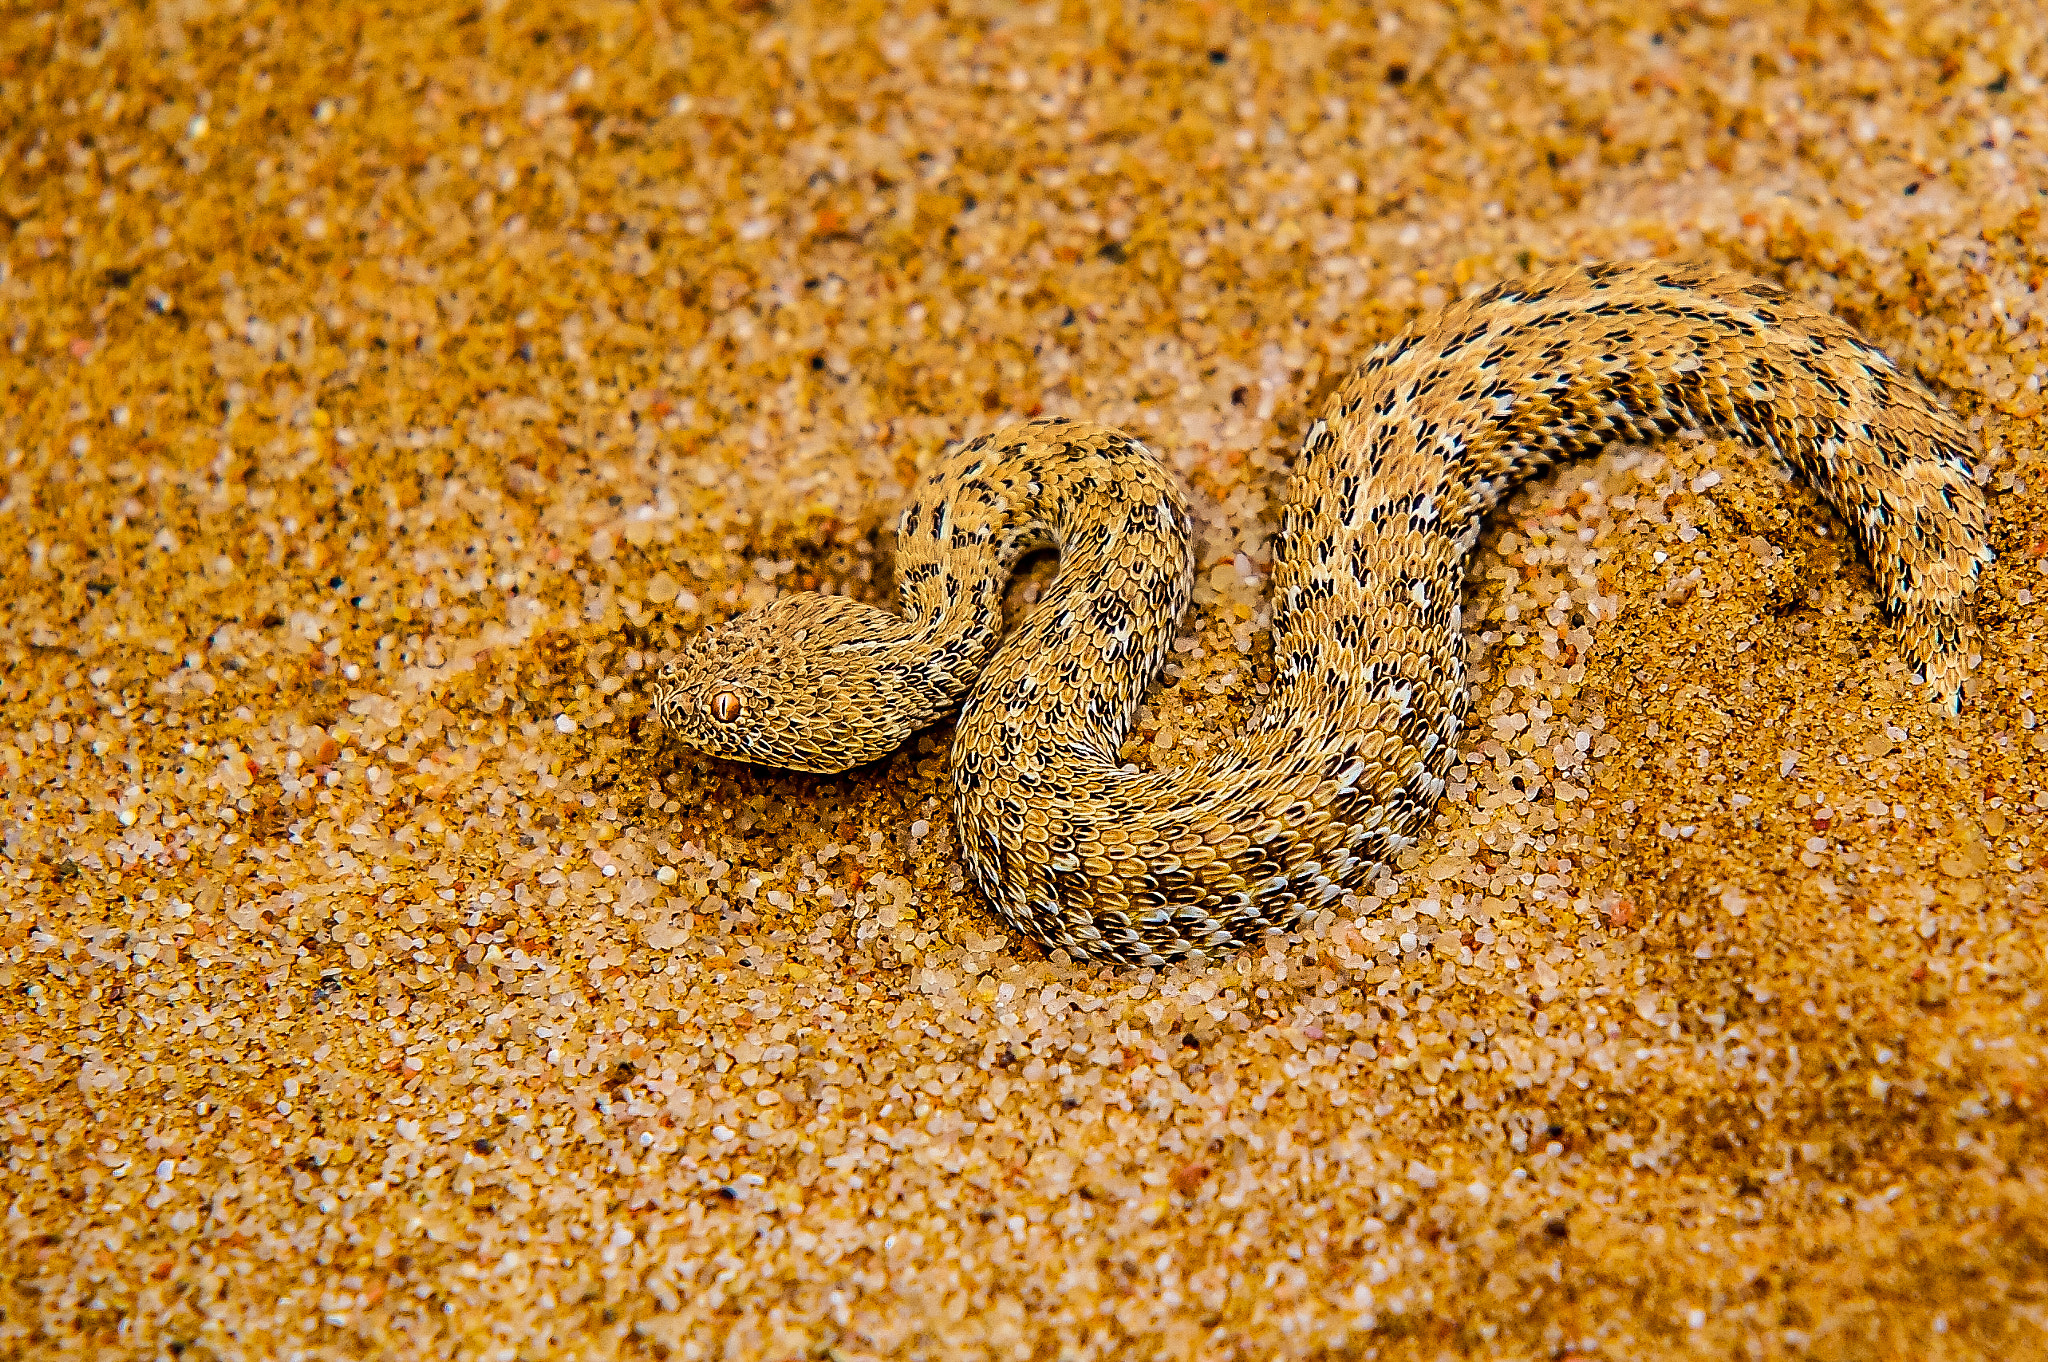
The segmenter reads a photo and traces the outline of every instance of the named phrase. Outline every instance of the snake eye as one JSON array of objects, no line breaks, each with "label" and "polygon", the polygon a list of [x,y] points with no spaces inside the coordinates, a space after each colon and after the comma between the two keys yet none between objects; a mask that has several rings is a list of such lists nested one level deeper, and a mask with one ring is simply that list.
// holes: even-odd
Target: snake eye
[{"label": "snake eye", "polygon": [[743,711],[743,705],[741,699],[736,693],[729,690],[721,690],[714,695],[709,706],[711,715],[720,723],[733,723],[739,719]]}]

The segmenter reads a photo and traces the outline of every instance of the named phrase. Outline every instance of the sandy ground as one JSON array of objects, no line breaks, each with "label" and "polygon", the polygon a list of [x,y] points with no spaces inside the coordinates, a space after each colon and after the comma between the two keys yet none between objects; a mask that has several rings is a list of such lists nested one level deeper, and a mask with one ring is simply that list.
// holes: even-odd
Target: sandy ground
[{"label": "sandy ground", "polygon": [[[0,1068],[1,1354],[206,1358],[2023,1357],[2048,1349],[2048,1171],[2043,1168],[2048,494],[2040,389],[2048,324],[2048,15],[2037,5],[1343,7],[635,4],[342,4],[62,4],[0,20],[0,563]],[[643,700],[649,673],[698,626],[797,587],[888,597],[890,510],[946,444],[1040,410],[1114,421],[1168,452],[1202,517],[1199,603],[1127,755],[1171,765],[1226,742],[1259,697],[1270,508],[1312,403],[1366,347],[1445,299],[1559,258],[1700,256],[1769,276],[1849,317],[1964,412],[1983,443],[1998,559],[1982,586],[1983,663],[1960,721],[1921,708],[1842,527],[1750,450],[1712,441],[1613,451],[1528,489],[1486,536],[1467,603],[1478,700],[1452,791],[1417,855],[1292,938],[1220,965],[1155,973],[1082,968],[1009,939],[963,886],[941,797],[947,729],[849,777],[790,777],[703,760],[660,741]]]}]

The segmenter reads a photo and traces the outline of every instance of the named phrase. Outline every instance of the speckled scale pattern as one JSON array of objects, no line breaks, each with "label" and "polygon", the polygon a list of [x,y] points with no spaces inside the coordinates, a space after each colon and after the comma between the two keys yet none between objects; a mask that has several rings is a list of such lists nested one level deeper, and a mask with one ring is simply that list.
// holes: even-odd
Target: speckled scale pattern
[{"label": "speckled scale pattern", "polygon": [[[797,594],[705,633],[661,677],[655,708],[671,731],[712,754],[812,770],[840,770],[880,756],[964,698],[951,760],[960,851],[983,894],[1014,927],[1075,957],[1151,964],[1230,950],[1297,923],[1409,847],[1442,792],[1468,705],[1460,601],[1466,562],[1488,511],[1531,472],[1619,440],[1650,441],[1688,429],[1735,434],[1778,452],[1852,525],[1930,699],[1955,712],[1971,659],[1970,595],[1989,551],[1968,433],[1920,386],[1844,324],[1757,280],[1704,267],[1648,263],[1559,268],[1486,291],[1372,351],[1309,430],[1288,487],[1274,548],[1272,692],[1238,744],[1183,771],[1125,770],[1116,755],[1144,689],[1160,668],[1189,597],[1192,569],[1188,512],[1174,480],[1142,444],[1114,430],[1054,418],[977,439],[931,472],[899,523],[900,617],[840,598]],[[1060,548],[1061,566],[1043,599],[1009,640],[999,638],[1001,589],[1019,555],[1045,542]],[[737,721],[711,714],[719,694],[741,699]]]}]

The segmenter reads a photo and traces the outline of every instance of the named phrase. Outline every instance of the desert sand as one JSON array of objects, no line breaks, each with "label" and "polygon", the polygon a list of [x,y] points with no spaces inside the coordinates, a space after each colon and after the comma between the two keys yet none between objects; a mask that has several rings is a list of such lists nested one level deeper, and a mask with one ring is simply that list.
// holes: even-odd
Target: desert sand
[{"label": "desert sand", "polygon": [[[84,0],[0,21],[0,657],[0,1181],[9,1267],[0,1284],[0,1354],[28,1358],[2018,1358],[2048,1349],[2043,896],[2048,874],[2048,473],[2040,385],[2048,360],[2048,12],[2032,4],[1342,6],[865,4],[112,4]],[[1008,935],[963,881],[944,804],[945,726],[871,768],[825,779],[719,764],[664,742],[645,706],[651,674],[701,626],[796,588],[889,599],[892,515],[917,471],[951,444],[1040,411],[1123,425],[1186,477],[1202,520],[1199,600],[1125,756],[1171,766],[1228,742],[1260,699],[1272,508],[1314,404],[1368,348],[1447,300],[1556,260],[1700,258],[1763,275],[1850,319],[1964,415],[1981,444],[1997,554],[1980,591],[1982,662],[1959,720],[1922,705],[1841,523],[1742,444],[1685,438],[1556,470],[1497,515],[1474,562],[1465,616],[1478,686],[1452,789],[1415,855],[1266,950],[1157,972],[1079,966]]]}]

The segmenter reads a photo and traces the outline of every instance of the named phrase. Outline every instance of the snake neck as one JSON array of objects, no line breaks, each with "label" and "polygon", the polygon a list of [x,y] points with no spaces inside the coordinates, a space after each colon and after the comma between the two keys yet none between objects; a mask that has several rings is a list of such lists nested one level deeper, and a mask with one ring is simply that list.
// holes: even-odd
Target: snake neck
[{"label": "snake neck", "polygon": [[[1017,731],[1059,732],[1074,746],[1104,758],[1113,753],[1145,688],[1161,664],[1192,587],[1191,520],[1178,487],[1140,443],[1106,428],[1053,417],[976,439],[932,470],[900,515],[897,577],[902,625],[893,633],[889,651],[923,679],[932,718],[955,708],[1000,654],[1037,654],[1047,669],[1011,669],[1007,683],[983,687],[987,703]],[[1002,631],[1002,591],[1018,559],[1048,545],[1059,551],[1058,571],[1007,646]],[[1085,703],[1070,703],[1066,697],[1084,692]]]},{"label": "snake neck", "polygon": [[[1689,428],[1732,432],[1779,451],[1857,531],[1905,645],[1937,694],[1953,699],[1962,679],[1967,597],[1985,551],[1983,501],[1971,478],[1968,437],[1931,398],[1846,327],[1760,282],[1656,264],[1555,271],[1448,310],[1434,326],[1381,346],[1337,393],[1306,438],[1286,495],[1273,572],[1274,683],[1267,703],[1236,746],[1185,771],[1125,771],[1115,757],[1139,697],[1162,661],[1187,595],[1186,545],[1152,529],[1177,498],[1143,447],[1097,428],[1018,427],[962,457],[948,489],[953,544],[965,522],[997,544],[1009,525],[1048,528],[1066,556],[1049,597],[1001,647],[977,633],[988,660],[962,711],[952,762],[961,853],[985,894],[1015,926],[1074,955],[1150,964],[1235,948],[1297,921],[1395,858],[1439,799],[1468,703],[1460,606],[1465,563],[1487,512],[1530,472],[1621,439],[1652,440]],[[1007,561],[995,555],[979,615],[988,622]]]}]

